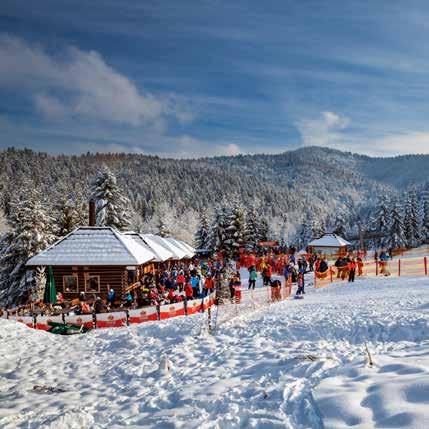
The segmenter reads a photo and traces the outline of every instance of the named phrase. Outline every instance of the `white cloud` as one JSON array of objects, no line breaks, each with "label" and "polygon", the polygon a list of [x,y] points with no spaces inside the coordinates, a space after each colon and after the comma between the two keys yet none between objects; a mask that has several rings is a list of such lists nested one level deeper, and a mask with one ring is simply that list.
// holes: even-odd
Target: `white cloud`
[{"label": "white cloud", "polygon": [[54,97],[44,94],[36,94],[33,98],[34,103],[37,109],[44,115],[49,118],[59,118],[65,116],[67,110],[64,104]]},{"label": "white cloud", "polygon": [[429,131],[420,131],[408,130],[393,132],[377,137],[369,134],[370,130],[359,135],[349,132],[348,128],[350,124],[349,118],[340,115],[333,112],[326,111],[321,114],[319,118],[313,119],[306,119],[298,122],[297,127],[301,135],[303,145],[311,145],[329,147],[341,150],[349,151],[366,154],[370,156],[393,156],[414,153],[425,154],[429,154]]},{"label": "white cloud", "polygon": [[297,123],[297,127],[301,135],[301,140],[303,145],[325,146],[338,147],[342,142],[344,137],[343,132],[348,126],[350,122],[347,117],[328,111],[326,111],[321,113],[320,117],[316,118],[302,120]]},{"label": "white cloud", "polygon": [[151,94],[141,92],[132,81],[107,64],[99,53],[92,51],[83,51],[74,47],[68,47],[61,57],[51,55],[41,48],[14,37],[0,35],[0,86],[11,87],[29,92],[38,111],[51,118],[66,114],[87,118],[137,126],[150,124],[166,116],[174,116],[179,122],[188,122],[192,120],[192,115],[180,106],[179,102],[175,99],[156,97]]},{"label": "white cloud", "polygon": [[237,144],[231,143],[225,143],[209,142],[187,135],[183,135],[176,138],[174,137],[163,139],[160,146],[171,148],[171,151],[167,150],[157,152],[159,155],[165,157],[184,158],[188,158],[192,159],[213,156],[231,156],[243,153],[243,151]]},{"label": "white cloud", "polygon": [[243,152],[237,144],[231,143],[232,144],[217,145],[215,146],[214,153],[216,155],[234,156],[239,154]]},{"label": "white cloud", "polygon": [[401,155],[413,153],[418,154],[429,154],[429,132],[425,131],[425,132],[410,131],[401,133],[389,135],[379,138],[371,140],[367,146],[367,150],[364,152],[374,156],[382,156]]}]

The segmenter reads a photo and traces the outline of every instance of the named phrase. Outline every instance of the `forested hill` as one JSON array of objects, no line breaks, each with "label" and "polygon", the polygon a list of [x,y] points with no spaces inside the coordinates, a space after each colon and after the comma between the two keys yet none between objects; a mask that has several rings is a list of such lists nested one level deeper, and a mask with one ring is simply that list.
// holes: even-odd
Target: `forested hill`
[{"label": "forested hill", "polygon": [[128,195],[141,222],[146,222],[156,214],[161,215],[166,211],[171,215],[193,218],[202,208],[212,208],[224,199],[228,200],[237,194],[244,205],[256,204],[276,228],[287,219],[288,226],[292,229],[311,209],[320,217],[328,219],[336,212],[341,211],[353,216],[366,207],[375,204],[378,196],[395,193],[409,186],[422,184],[428,180],[429,156],[421,155],[404,156],[393,158],[375,158],[316,147],[308,147],[275,155],[246,155],[188,160],[162,159],[158,157],[132,154],[87,154],[79,156],[53,156],[28,150],[9,149],[0,153],[0,195],[2,208],[7,213],[10,199],[25,192],[30,185],[42,191],[48,205],[54,205],[63,197],[75,197],[84,201],[88,195],[90,182],[101,167],[106,164],[117,176],[119,183]]}]

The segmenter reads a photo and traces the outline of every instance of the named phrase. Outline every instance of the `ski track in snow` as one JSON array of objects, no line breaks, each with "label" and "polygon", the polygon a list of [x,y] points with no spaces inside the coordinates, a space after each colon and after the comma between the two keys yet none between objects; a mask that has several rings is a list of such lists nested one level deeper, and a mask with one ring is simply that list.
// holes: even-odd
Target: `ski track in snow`
[{"label": "ski track in snow", "polygon": [[[253,309],[231,319],[224,318],[212,337],[205,330],[207,314],[183,317],[124,328],[100,330],[85,335],[64,337],[30,329],[6,320],[0,320],[0,428],[117,428],[122,427],[181,428],[290,428],[398,427],[417,428],[429,427],[429,334],[429,279],[359,279],[354,285],[344,283],[317,290],[308,287],[305,300],[292,300]],[[53,386],[65,392],[47,393],[33,391],[34,385]],[[366,363],[365,341],[374,360],[373,368]],[[218,316],[222,319],[222,307]]]}]

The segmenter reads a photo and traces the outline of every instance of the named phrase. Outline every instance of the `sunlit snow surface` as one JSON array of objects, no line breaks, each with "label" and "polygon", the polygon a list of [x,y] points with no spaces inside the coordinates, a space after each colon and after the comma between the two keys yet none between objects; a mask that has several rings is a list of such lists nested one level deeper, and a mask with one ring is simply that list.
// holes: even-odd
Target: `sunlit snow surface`
[{"label": "sunlit snow surface", "polygon": [[[429,279],[387,279],[358,280],[354,285],[338,284],[322,290],[309,288],[304,300],[290,300],[270,306],[260,307],[227,321],[225,317],[213,336],[205,333],[206,315],[178,318],[120,329],[102,330],[80,336],[62,337],[31,329],[0,319],[0,428],[115,428],[124,427],[187,428],[315,428],[375,427],[428,428],[429,421]],[[63,389],[63,393],[43,393],[32,390],[35,384]],[[375,365],[368,367],[364,345],[366,340]]]}]

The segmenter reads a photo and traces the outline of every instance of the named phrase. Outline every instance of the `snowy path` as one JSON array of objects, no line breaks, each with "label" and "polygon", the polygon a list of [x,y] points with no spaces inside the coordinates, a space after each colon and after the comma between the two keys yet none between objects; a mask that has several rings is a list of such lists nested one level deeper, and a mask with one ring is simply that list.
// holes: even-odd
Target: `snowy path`
[{"label": "snowy path", "polygon": [[[219,325],[215,336],[200,335],[206,316],[185,317],[121,329],[104,330],[80,336],[62,337],[28,329],[0,319],[0,428],[115,428],[124,427],[185,428],[260,428],[429,427],[429,279],[415,279],[383,279],[361,280],[354,285],[338,284],[322,290],[310,289],[304,300],[289,300],[242,315]],[[33,391],[33,385],[55,386],[65,392],[52,394]],[[366,340],[375,363],[373,369],[367,365],[364,348]]]}]

